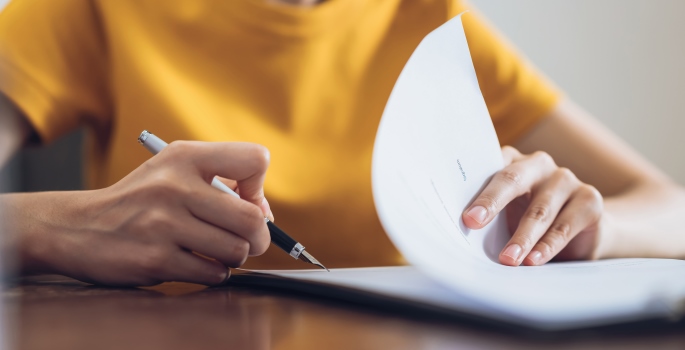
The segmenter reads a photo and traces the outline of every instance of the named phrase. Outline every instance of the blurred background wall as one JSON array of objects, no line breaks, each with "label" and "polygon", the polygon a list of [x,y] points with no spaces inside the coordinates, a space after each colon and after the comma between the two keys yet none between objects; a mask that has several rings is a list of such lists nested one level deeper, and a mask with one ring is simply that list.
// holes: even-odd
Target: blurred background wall
[{"label": "blurred background wall", "polygon": [[685,184],[685,134],[685,39],[685,22],[682,18],[685,11],[685,0],[511,0],[507,1],[487,0],[471,0],[507,37],[572,98],[682,184]]},{"label": "blurred background wall", "polygon": [[[681,66],[685,59],[685,40],[680,39],[685,32],[685,21],[680,19],[685,11],[685,0],[508,0],[471,0],[475,5],[524,53],[571,97],[597,117],[641,152],[681,183],[685,184],[685,159],[680,155],[685,149],[683,106],[685,102],[685,69]],[[11,166],[0,173],[0,190],[64,190],[81,188],[80,144],[83,132],[78,131],[44,149],[24,151],[13,160]],[[1,8],[8,0],[0,0]]]}]

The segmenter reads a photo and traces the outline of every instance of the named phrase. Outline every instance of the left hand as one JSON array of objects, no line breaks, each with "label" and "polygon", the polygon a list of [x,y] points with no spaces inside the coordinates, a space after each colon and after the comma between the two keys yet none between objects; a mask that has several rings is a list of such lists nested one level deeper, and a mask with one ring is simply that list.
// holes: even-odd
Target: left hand
[{"label": "left hand", "polygon": [[465,225],[472,229],[484,228],[501,210],[505,209],[511,238],[499,255],[500,262],[505,265],[516,266],[522,264],[531,266],[544,264],[555,257],[560,260],[595,259],[601,228],[601,222],[603,211],[603,197],[593,186],[583,183],[568,169],[557,166],[551,156],[543,152],[538,152],[528,155],[522,154],[513,147],[505,146],[502,150],[505,167],[496,174],[472,204],[465,211],[462,216]]}]

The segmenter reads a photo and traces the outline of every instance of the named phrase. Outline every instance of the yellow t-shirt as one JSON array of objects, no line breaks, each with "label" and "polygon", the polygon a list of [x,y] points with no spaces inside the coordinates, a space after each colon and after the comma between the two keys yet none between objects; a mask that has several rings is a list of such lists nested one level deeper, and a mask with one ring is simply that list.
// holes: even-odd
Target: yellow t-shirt
[{"label": "yellow t-shirt", "polygon": [[[300,8],[259,0],[15,0],[0,15],[0,90],[22,109],[44,143],[86,123],[92,131],[87,145],[89,187],[97,188],[112,185],[151,156],[134,141],[144,128],[166,140],[245,141],[263,144],[271,151],[271,164],[264,186],[278,225],[294,236],[329,267],[402,264],[402,259],[383,232],[375,212],[371,194],[370,169],[373,141],[382,111],[399,72],[422,37],[468,7],[460,0],[329,0],[310,8]],[[555,105],[559,94],[472,11],[462,18],[480,85],[502,144],[510,143],[531,127]],[[304,267],[273,247],[264,256],[247,260],[250,267]]]}]

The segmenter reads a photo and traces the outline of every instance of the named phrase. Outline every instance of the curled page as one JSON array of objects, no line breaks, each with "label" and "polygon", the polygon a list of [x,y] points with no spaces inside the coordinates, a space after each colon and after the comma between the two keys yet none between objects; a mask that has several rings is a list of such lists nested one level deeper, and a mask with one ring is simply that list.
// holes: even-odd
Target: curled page
[{"label": "curled page", "polygon": [[639,259],[589,262],[553,263],[538,267],[508,267],[497,263],[498,254],[510,237],[503,214],[482,230],[470,231],[462,223],[461,214],[492,177],[503,165],[499,143],[477,81],[461,19],[459,15],[426,36],[410,58],[398,79],[387,104],[378,130],[373,157],[372,176],[374,201],[385,232],[411,265],[435,281],[469,297],[482,301],[501,312],[542,323],[547,322],[570,323],[641,314],[669,304],[674,295],[685,297],[685,262],[673,260]]},{"label": "curled page", "polygon": [[404,300],[419,304],[427,304],[443,309],[470,313],[537,329],[556,330],[659,317],[670,317],[680,313],[685,304],[685,261],[663,259],[624,259],[587,262],[552,263],[536,267],[509,267],[498,264],[497,256],[510,237],[503,215],[497,218],[483,229],[471,232],[462,223],[461,214],[489,180],[503,165],[499,144],[490,117],[479,88],[460,17],[449,21],[427,36],[412,55],[397,81],[385,109],[376,139],[372,167],[373,193],[377,211],[386,233],[412,266],[377,268],[332,269],[330,273],[318,271],[262,271],[291,283],[248,275],[242,280],[291,288],[325,286],[329,289],[316,289],[319,293],[354,299],[352,290],[363,292],[357,301],[369,292],[382,298]]},{"label": "curled page", "polygon": [[426,36],[408,61],[397,81],[387,104],[378,130],[373,157],[373,193],[377,210],[386,233],[409,262],[427,274],[439,278],[445,275],[458,276],[466,283],[479,278],[479,271],[468,267],[474,265],[500,267],[495,263],[499,252],[508,239],[504,217],[500,215],[484,229],[472,232],[462,224],[461,214],[492,176],[504,166],[498,140],[478,84],[461,21],[461,15]]}]

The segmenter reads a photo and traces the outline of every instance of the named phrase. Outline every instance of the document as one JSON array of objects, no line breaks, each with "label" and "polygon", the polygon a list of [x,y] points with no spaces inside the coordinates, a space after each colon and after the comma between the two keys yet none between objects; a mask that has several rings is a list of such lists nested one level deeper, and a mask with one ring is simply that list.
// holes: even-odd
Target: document
[{"label": "document", "polygon": [[375,142],[372,170],[373,194],[378,215],[387,234],[411,266],[401,267],[333,270],[329,273],[317,271],[267,271],[272,275],[294,280],[345,288],[471,314],[540,329],[557,330],[658,317],[671,317],[683,311],[685,296],[685,261],[662,259],[627,259],[586,262],[551,263],[535,267],[510,267],[499,264],[497,256],[510,237],[503,214],[482,230],[472,231],[464,226],[460,215],[494,174],[503,167],[500,146],[476,78],[461,20],[459,15],[426,36],[410,58],[398,79],[384,111]]}]

